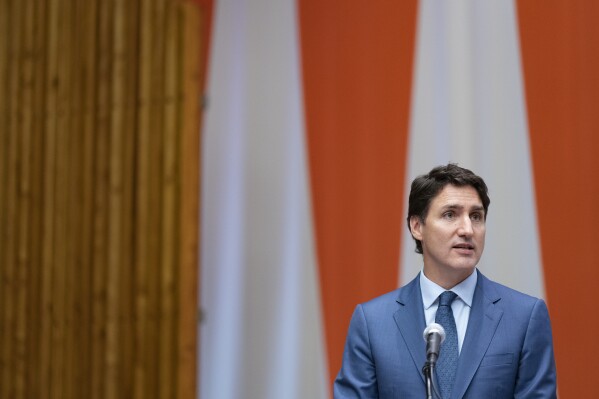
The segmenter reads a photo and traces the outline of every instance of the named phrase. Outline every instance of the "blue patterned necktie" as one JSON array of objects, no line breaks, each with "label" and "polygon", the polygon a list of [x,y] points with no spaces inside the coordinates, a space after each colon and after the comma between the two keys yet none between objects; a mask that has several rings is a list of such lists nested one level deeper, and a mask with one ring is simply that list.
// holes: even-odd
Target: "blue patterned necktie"
[{"label": "blue patterned necktie", "polygon": [[451,306],[451,304],[458,295],[450,291],[445,291],[439,297],[439,304],[435,318],[435,322],[442,325],[445,330],[446,336],[444,343],[441,347],[439,357],[436,364],[436,373],[440,392],[443,399],[448,399],[450,398],[455,378],[459,354],[458,347],[458,342],[456,325]]}]

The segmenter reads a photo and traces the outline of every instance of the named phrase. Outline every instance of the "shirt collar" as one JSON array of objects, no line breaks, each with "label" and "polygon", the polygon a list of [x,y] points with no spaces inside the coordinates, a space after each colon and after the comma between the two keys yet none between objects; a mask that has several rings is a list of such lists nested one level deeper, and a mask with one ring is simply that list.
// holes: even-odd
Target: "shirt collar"
[{"label": "shirt collar", "polygon": [[[447,290],[425,277],[423,270],[420,273],[420,284],[423,303],[425,309],[430,308],[435,302],[441,293]],[[450,289],[452,291],[457,294],[460,299],[468,306],[472,307],[472,301],[477,281],[477,269],[472,274],[463,281]]]}]

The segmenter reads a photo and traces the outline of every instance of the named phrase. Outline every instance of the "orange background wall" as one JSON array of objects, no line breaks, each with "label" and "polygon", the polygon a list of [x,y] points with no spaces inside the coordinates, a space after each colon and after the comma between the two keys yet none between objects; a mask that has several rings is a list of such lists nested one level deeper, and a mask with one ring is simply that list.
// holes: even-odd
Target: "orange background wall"
[{"label": "orange background wall", "polygon": [[397,288],[400,238],[405,228],[402,206],[404,199],[403,186],[407,139],[416,18],[416,1],[384,2],[375,5],[351,1],[329,1],[308,0],[299,2],[306,121],[318,258],[330,377],[334,378],[340,367],[345,337],[353,309],[356,304]]},{"label": "orange background wall", "polygon": [[[311,172],[312,194],[329,371],[332,381],[340,366],[344,340],[352,310],[356,304],[395,288],[398,280],[399,248],[402,234],[406,233],[403,205],[405,197],[404,184],[418,4],[417,0],[368,3],[350,0],[298,1],[308,150]],[[586,376],[593,371],[592,360],[599,356],[599,342],[586,338],[582,331],[597,331],[599,322],[584,312],[593,305],[592,295],[599,280],[599,257],[594,250],[599,222],[599,157],[599,73],[599,4],[593,0],[551,1],[542,2],[517,1],[524,80],[546,292],[554,331],[560,397],[592,397],[593,386],[586,383]],[[211,9],[212,0],[195,0]]]},{"label": "orange background wall", "polygon": [[580,1],[545,1],[541,8],[537,2],[518,1],[521,46],[532,152],[536,185],[537,205],[548,301],[554,334],[560,396],[566,398],[596,396],[596,387],[587,380],[596,369],[592,365],[599,354],[599,341],[591,337],[599,328],[599,319],[590,316],[599,280],[599,256],[597,252],[597,230],[599,223],[599,83],[599,2]]},{"label": "orange background wall", "polygon": [[[401,235],[406,233],[403,208],[406,154],[417,9],[417,1],[369,5],[343,1],[321,2],[307,0],[299,3],[306,117],[321,287],[331,381],[338,371],[349,319],[355,304],[395,288],[398,280],[399,246]],[[599,197],[598,127],[599,121],[599,47],[599,4],[583,0],[570,2],[547,1],[541,9],[536,2],[517,2],[524,76],[537,201],[541,246],[547,296],[554,329],[560,396],[566,397],[590,396],[592,387],[583,381],[582,360],[599,355],[599,343],[582,337],[580,331],[596,331],[599,321],[587,318],[581,304],[592,303],[591,296],[599,279],[598,257],[593,250],[599,218],[596,202]]]}]

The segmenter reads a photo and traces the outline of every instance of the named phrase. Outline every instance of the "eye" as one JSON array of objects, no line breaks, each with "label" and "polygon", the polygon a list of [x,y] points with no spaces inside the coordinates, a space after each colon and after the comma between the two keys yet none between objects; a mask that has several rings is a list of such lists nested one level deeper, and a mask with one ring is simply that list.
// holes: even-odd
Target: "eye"
[{"label": "eye", "polygon": [[474,221],[478,222],[483,220],[483,215],[481,213],[477,212],[471,215],[471,219]]},{"label": "eye", "polygon": [[444,213],[443,213],[442,217],[450,220],[454,218],[455,216],[455,212],[453,211],[448,211]]}]

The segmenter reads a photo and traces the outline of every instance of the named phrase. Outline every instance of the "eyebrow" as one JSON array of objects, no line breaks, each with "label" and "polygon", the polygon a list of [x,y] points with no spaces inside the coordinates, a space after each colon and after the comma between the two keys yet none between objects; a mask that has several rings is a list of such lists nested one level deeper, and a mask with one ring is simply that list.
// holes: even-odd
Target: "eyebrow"
[{"label": "eyebrow", "polygon": [[[440,209],[445,210],[452,210],[457,209],[461,210],[465,208],[464,207],[463,205],[455,204],[447,204]],[[484,207],[480,205],[476,205],[469,210],[472,211],[482,211],[484,214]]]}]

